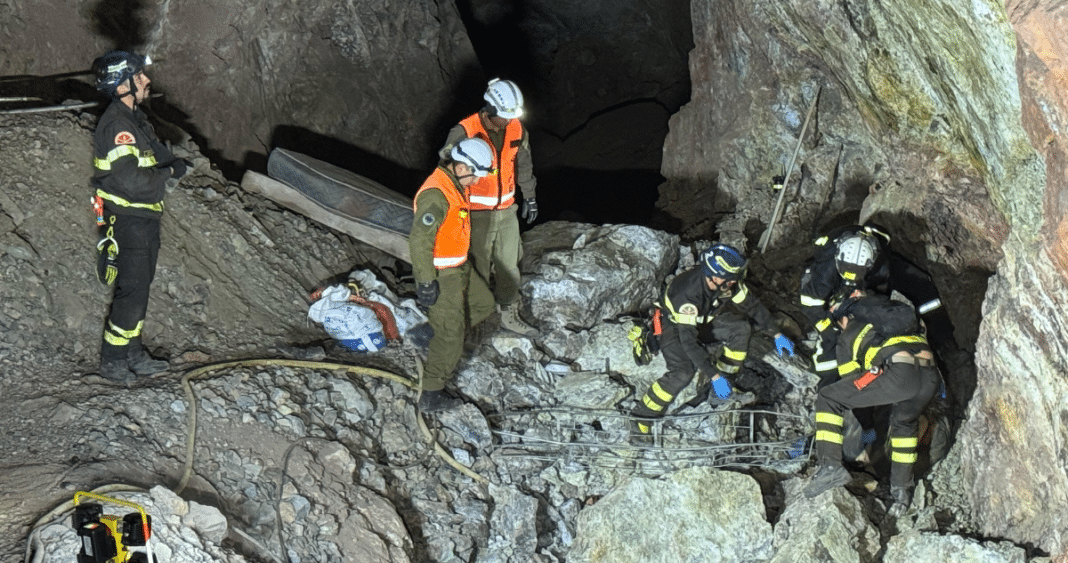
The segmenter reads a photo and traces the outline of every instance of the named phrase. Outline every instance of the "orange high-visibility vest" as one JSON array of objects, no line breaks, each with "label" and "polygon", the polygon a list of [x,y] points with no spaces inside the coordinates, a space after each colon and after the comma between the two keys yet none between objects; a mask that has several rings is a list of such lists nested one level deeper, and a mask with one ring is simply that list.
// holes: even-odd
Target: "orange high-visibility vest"
[{"label": "orange high-visibility vest", "polygon": [[413,209],[420,194],[426,189],[437,189],[444,194],[449,206],[436,234],[433,255],[433,264],[436,269],[442,269],[459,266],[466,262],[471,238],[471,229],[468,202],[464,195],[462,187],[456,185],[446,171],[438,167],[427,179],[413,198]]},{"label": "orange high-visibility vest", "polygon": [[[494,146],[494,168],[496,172],[480,179],[469,188],[471,210],[502,209],[506,208],[514,204],[516,187],[515,176],[515,162],[522,139],[523,131],[522,125],[518,119],[511,119],[505,129],[503,148],[499,154]],[[484,127],[478,112],[459,122],[469,137],[480,137],[493,147],[489,134]]]}]

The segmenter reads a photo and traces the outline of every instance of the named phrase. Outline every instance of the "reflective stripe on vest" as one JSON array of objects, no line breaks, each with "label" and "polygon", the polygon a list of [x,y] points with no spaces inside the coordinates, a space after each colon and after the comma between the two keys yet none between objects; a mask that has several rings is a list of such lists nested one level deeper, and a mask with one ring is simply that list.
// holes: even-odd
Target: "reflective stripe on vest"
[{"label": "reflective stripe on vest", "polygon": [[164,202],[161,201],[153,204],[143,203],[135,203],[105,191],[102,189],[97,189],[96,195],[115,204],[122,207],[146,209],[163,213],[162,212],[164,208]]},{"label": "reflective stripe on vest", "polygon": [[892,337],[888,339],[880,345],[867,348],[863,354],[863,362],[861,362],[861,343],[868,332],[872,329],[873,325],[869,323],[862,329],[853,342],[852,361],[838,367],[839,374],[843,376],[857,369],[871,370],[875,360],[880,351],[889,347],[904,344],[927,344],[926,338],[922,335],[907,335]]},{"label": "reflective stripe on vest", "polygon": [[[470,206],[471,210],[504,209],[515,203],[515,163],[522,138],[523,129],[518,119],[511,119],[506,127],[503,142],[503,147],[499,156],[494,146],[494,168],[496,172],[480,179],[468,187]],[[459,122],[469,137],[480,137],[493,147],[489,134],[483,126],[480,115],[476,113]]]},{"label": "reflective stripe on vest", "polygon": [[[123,157],[132,156],[136,158],[138,168],[155,168],[157,164],[154,154],[149,152],[149,156],[142,156],[140,151],[135,145],[119,145],[109,151],[104,159],[94,158],[94,169],[105,172],[110,171],[113,163]],[[135,203],[101,189],[97,189],[96,195],[121,207],[145,209],[162,213],[164,208],[163,201],[152,203]]]},{"label": "reflective stripe on vest", "polygon": [[447,172],[440,168],[436,168],[417,193],[413,201],[417,201],[419,196],[425,189],[436,189],[444,194],[449,206],[436,234],[434,247],[433,264],[436,269],[443,269],[458,266],[466,262],[470,245],[471,231],[468,204],[461,192]]},{"label": "reflective stripe on vest", "polygon": [[104,159],[94,158],[94,166],[97,170],[104,171],[110,171],[112,163],[121,158],[128,156],[134,156],[137,160],[139,168],[154,168],[157,163],[153,153],[144,158],[137,147],[133,145],[119,145],[109,151]]}]

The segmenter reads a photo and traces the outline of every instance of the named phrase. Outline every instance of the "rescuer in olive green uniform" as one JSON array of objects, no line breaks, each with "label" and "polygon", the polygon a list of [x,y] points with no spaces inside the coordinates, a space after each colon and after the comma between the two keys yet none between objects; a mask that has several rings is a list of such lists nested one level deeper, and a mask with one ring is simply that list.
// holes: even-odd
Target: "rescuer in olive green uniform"
[{"label": "rescuer in olive green uniform", "polygon": [[[439,151],[439,156],[447,159],[453,146],[464,138],[475,137],[485,140],[493,149],[494,171],[469,186],[472,231],[471,256],[476,272],[489,283],[492,274],[495,297],[501,308],[501,324],[503,328],[530,338],[539,336],[538,330],[521,319],[519,260],[523,254],[517,211],[530,224],[536,219],[538,211],[528,134],[520,120],[524,111],[522,94],[517,85],[509,80],[494,79],[490,81],[484,96],[487,104],[476,113],[465,118],[450,130],[445,146]],[[522,194],[522,205],[518,205],[517,187]]]},{"label": "rescuer in olive green uniform", "polygon": [[448,397],[444,391],[445,384],[452,376],[462,354],[466,328],[478,324],[493,313],[495,305],[493,295],[484,279],[474,273],[474,267],[468,259],[471,241],[471,225],[468,186],[491,173],[493,166],[492,148],[479,138],[469,138],[459,142],[450,151],[450,157],[437,167],[424,183],[414,198],[414,218],[409,244],[418,303],[427,310],[430,325],[435,333],[431,338],[421,386],[420,409],[425,412],[443,410],[456,405],[457,401]]}]

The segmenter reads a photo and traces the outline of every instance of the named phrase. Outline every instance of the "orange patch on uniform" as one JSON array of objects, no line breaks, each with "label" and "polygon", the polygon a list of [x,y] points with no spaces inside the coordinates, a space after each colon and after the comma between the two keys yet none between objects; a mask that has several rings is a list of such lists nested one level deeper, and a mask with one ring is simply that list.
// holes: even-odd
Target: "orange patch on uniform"
[{"label": "orange patch on uniform", "polygon": [[119,145],[128,145],[135,144],[135,138],[130,132],[126,131],[122,131],[117,134],[114,140],[114,144]]}]

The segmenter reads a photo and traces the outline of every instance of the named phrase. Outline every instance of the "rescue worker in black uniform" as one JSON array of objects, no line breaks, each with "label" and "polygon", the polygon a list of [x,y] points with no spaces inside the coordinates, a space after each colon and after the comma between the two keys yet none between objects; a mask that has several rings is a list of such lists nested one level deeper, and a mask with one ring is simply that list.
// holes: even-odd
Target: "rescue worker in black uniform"
[{"label": "rescue worker in black uniform", "polygon": [[817,398],[815,418],[817,432],[815,444],[819,468],[803,492],[808,497],[814,497],[825,491],[849,482],[852,478],[842,464],[842,448],[846,413],[855,408],[891,405],[889,439],[891,468],[890,487],[892,502],[888,514],[896,518],[902,515],[910,503],[913,480],[912,470],[917,458],[919,418],[932,400],[941,384],[941,378],[915,309],[909,304],[891,300],[887,296],[856,291],[833,307],[832,319],[843,330],[836,347],[840,380],[821,389]]},{"label": "rescue worker in black uniform", "polygon": [[96,197],[103,201],[103,222],[100,249],[113,246],[116,271],[113,278],[101,281],[115,284],[111,307],[103,332],[99,371],[102,377],[129,385],[140,375],[148,375],[167,369],[169,362],[153,359],[140,341],[160,245],[160,224],[167,180],[182,178],[188,166],[160,142],[140,105],[148,98],[151,82],[143,70],[152,62],[146,57],[123,51],[111,51],[93,61],[97,89],[111,97],[112,101],[99,120],[94,135],[94,174],[90,182]]},{"label": "rescue worker in black uniform", "polygon": [[820,378],[820,388],[838,380],[838,367],[834,348],[839,334],[829,316],[828,307],[835,296],[847,295],[855,288],[890,296],[894,289],[909,299],[923,318],[934,344],[941,349],[958,351],[953,335],[953,328],[947,313],[941,303],[937,289],[927,273],[890,249],[890,236],[880,227],[870,224],[839,227],[815,241],[816,250],[801,279],[800,303],[803,314],[817,332],[817,344],[813,359],[815,369]]},{"label": "rescue worker in black uniform", "polygon": [[[652,419],[663,417],[678,394],[699,374],[698,393],[706,392],[709,383],[718,398],[727,400],[732,394],[732,388],[725,376],[738,373],[747,356],[752,329],[749,319],[753,319],[761,330],[769,332],[775,329],[770,313],[743,281],[748,263],[739,250],[724,244],[715,244],[699,256],[699,265],[676,276],[667,287],[655,313],[660,315],[662,328],[659,340],[668,371],[651,386],[631,412],[631,416]],[[714,365],[700,340],[699,330],[710,325],[714,339],[724,344],[720,355]],[[638,420],[632,426],[632,438],[639,444],[648,443],[651,436],[651,423]],[[779,332],[775,334],[775,344],[780,357],[785,350],[792,356],[795,352],[793,342]]]}]

